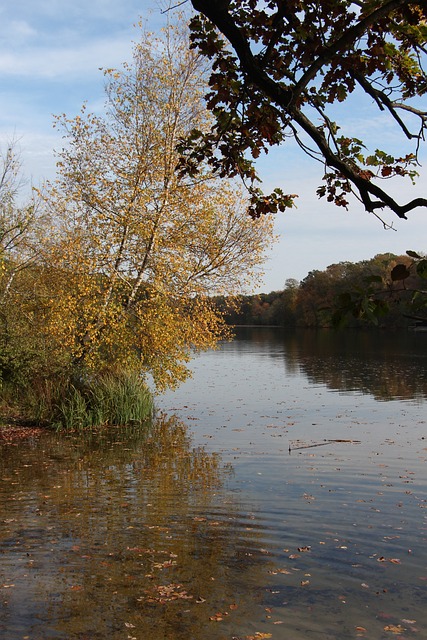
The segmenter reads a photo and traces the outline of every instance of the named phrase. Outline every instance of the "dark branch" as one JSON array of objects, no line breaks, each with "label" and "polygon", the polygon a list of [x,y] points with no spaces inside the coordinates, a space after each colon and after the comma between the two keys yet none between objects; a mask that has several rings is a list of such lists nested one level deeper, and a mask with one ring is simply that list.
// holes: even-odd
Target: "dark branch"
[{"label": "dark branch", "polygon": [[281,106],[289,104],[292,98],[292,92],[270,78],[259,63],[252,53],[248,42],[235,23],[227,10],[229,2],[222,0],[215,2],[208,0],[191,0],[193,7],[207,17],[229,41],[233,47],[239,59],[242,69],[253,83],[262,90],[276,103]]},{"label": "dark branch", "polygon": [[314,79],[318,72],[334,58],[339,52],[346,51],[354,44],[354,42],[363,36],[368,28],[382,18],[386,16],[392,11],[402,6],[407,4],[407,0],[390,0],[354,25],[346,30],[342,36],[325,47],[311,66],[306,71],[296,85],[294,94],[296,99],[306,87],[310,81]]},{"label": "dark branch", "polygon": [[[248,136],[247,144],[233,145],[232,137],[229,138],[231,146],[228,152],[221,150],[225,159],[221,169],[226,174],[233,160],[232,154],[242,154],[253,147],[253,133],[258,132],[258,144],[263,148],[263,142],[278,143],[278,137],[271,136],[271,131],[275,131],[273,123],[261,123],[259,102],[250,103],[250,93],[253,87],[263,93],[268,103],[275,106],[280,113],[276,120],[276,124],[280,121],[290,127],[298,143],[299,139],[294,124],[299,126],[315,144],[327,165],[335,171],[338,180],[343,179],[356,188],[367,211],[371,212],[388,207],[400,218],[406,218],[406,213],[417,207],[427,207],[427,199],[419,197],[403,205],[399,204],[372,180],[373,174],[359,168],[353,160],[342,155],[339,148],[333,150],[321,127],[317,127],[302,111],[300,106],[305,100],[316,108],[316,96],[304,95],[308,84],[314,79],[320,70],[325,68],[337,57],[344,59],[345,55],[354,48],[355,43],[399,9],[408,7],[408,0],[387,0],[379,7],[345,30],[339,38],[330,41],[317,55],[316,59],[307,69],[298,82],[288,86],[270,76],[266,69],[266,62],[283,35],[284,24],[283,20],[288,18],[283,7],[287,7],[286,1],[279,5],[273,24],[272,33],[263,55],[254,55],[251,50],[250,39],[244,28],[240,28],[229,11],[230,3],[226,0],[191,0],[194,9],[202,14],[222,33],[232,46],[240,64],[240,69],[245,79],[248,95],[233,96],[230,101],[240,100],[245,104],[245,99],[253,109],[254,115],[248,118],[248,134],[240,133]],[[398,102],[393,102],[385,92],[375,88],[369,80],[359,73],[346,70],[373,99],[380,110],[388,110],[407,138],[421,140],[427,123],[427,113]],[[412,134],[398,113],[398,109],[405,109],[421,118],[421,127],[418,134]],[[227,103],[226,89],[221,98]],[[248,10],[248,24],[252,17]],[[329,101],[333,102],[335,98],[333,93]],[[209,143],[212,150],[213,136]]]},{"label": "dark branch", "polygon": [[162,15],[163,14],[167,13],[187,3],[189,1],[187,0],[182,0],[176,4],[167,8],[167,9],[161,11]]},{"label": "dark branch", "polygon": [[[423,112],[419,110],[406,105],[401,104],[391,101],[385,93],[373,87],[369,81],[362,75],[358,73],[354,73],[353,76],[368,95],[370,95],[375,101],[380,110],[387,109],[398,124],[408,139],[419,138],[423,130],[426,126],[427,120],[427,112]],[[396,111],[398,108],[409,111],[414,114],[420,117],[422,122],[420,132],[416,134],[411,133]]]},{"label": "dark branch", "polygon": [[[333,153],[322,131],[315,127],[311,121],[303,114],[298,110],[294,110],[293,115],[294,119],[310,137],[316,144],[324,157],[328,166],[332,167],[357,187],[366,210],[371,213],[380,208],[388,207],[401,218],[406,219],[406,213],[411,210],[420,206],[427,207],[427,199],[418,197],[405,205],[399,205],[393,198],[377,185],[368,179],[361,177],[356,167],[352,168],[350,164],[339,158],[337,154]],[[379,199],[374,201],[371,196]]]}]

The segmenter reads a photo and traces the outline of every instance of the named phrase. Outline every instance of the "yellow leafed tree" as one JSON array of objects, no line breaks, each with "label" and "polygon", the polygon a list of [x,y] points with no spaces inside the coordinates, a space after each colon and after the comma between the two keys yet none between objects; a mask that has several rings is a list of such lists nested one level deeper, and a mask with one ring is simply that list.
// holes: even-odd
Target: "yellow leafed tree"
[{"label": "yellow leafed tree", "polygon": [[46,349],[46,343],[39,330],[39,321],[43,322],[44,308],[43,298],[40,294],[39,282],[42,239],[48,235],[48,221],[42,213],[36,193],[25,194],[26,183],[21,173],[20,153],[16,142],[12,139],[0,153],[0,389],[3,389],[3,383],[11,381],[15,383],[25,378],[31,366],[30,361],[40,370],[40,358]]},{"label": "yellow leafed tree", "polygon": [[44,195],[46,206],[56,221],[55,230],[46,246],[46,258],[51,265],[51,305],[46,330],[68,354],[70,364],[98,370],[119,366],[151,372],[158,387],[172,386],[185,378],[191,350],[208,348],[227,335],[227,330],[211,299],[213,294],[237,294],[248,290],[256,277],[273,239],[272,222],[266,218],[255,222],[247,216],[245,198],[236,186],[202,172],[196,179],[181,176],[176,172],[178,140],[194,127],[207,127],[209,123],[203,100],[206,84],[206,64],[189,48],[186,24],[168,26],[160,37],[144,34],[134,47],[132,60],[118,69],[105,69],[106,107],[102,115],[89,113],[85,106],[76,118],[58,117],[56,123],[63,130],[66,143],[58,156],[58,176],[55,183],[47,185]]}]

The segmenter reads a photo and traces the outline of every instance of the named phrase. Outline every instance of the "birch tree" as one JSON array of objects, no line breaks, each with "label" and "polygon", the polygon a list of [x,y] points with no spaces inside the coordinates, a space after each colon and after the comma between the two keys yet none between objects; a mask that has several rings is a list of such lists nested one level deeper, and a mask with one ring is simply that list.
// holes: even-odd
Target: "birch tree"
[{"label": "birch tree", "polygon": [[58,156],[58,177],[45,194],[46,204],[57,220],[56,235],[52,238],[50,253],[56,276],[48,330],[68,352],[74,365],[96,368],[116,365],[142,368],[150,372],[159,386],[174,385],[188,374],[185,365],[192,349],[206,349],[227,335],[226,327],[211,301],[211,294],[237,294],[247,290],[257,276],[273,237],[271,221],[253,222],[246,214],[247,203],[237,185],[217,179],[209,170],[202,170],[196,178],[179,175],[176,170],[178,159],[176,148],[178,141],[194,127],[208,129],[210,122],[203,99],[206,88],[206,64],[198,54],[189,50],[187,28],[183,23],[165,29],[159,38],[145,33],[134,47],[132,60],[118,69],[105,69],[106,110],[102,115],[89,112],[85,105],[77,117],[58,116],[55,124],[63,131],[66,144]]}]

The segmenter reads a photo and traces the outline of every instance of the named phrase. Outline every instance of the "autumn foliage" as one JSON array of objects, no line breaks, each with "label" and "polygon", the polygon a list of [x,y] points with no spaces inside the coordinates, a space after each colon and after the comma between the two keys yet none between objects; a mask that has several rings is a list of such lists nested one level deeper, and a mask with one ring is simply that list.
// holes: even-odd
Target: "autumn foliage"
[{"label": "autumn foliage", "polygon": [[159,38],[144,34],[134,48],[132,60],[118,69],[104,69],[106,104],[103,114],[90,113],[85,106],[77,117],[57,116],[55,125],[64,133],[64,147],[58,154],[58,176],[38,194],[45,222],[32,262],[19,270],[20,259],[9,251],[2,264],[8,264],[3,281],[3,316],[7,329],[1,349],[4,357],[3,379],[45,380],[63,378],[81,381],[116,371],[138,371],[142,376],[150,375],[158,388],[175,385],[189,374],[186,365],[193,350],[211,348],[229,332],[211,298],[212,294],[245,292],[257,275],[272,238],[272,223],[255,224],[246,216],[246,202],[238,186],[220,180],[207,169],[194,178],[177,174],[177,141],[195,126],[207,128],[210,122],[202,99],[206,86],[206,67],[201,57],[189,49],[186,25],[169,26]]},{"label": "autumn foliage", "polygon": [[281,326],[291,330],[296,327],[307,328],[333,328],[346,327],[371,329],[377,327],[394,330],[427,322],[426,315],[427,293],[426,283],[427,275],[427,259],[415,251],[408,251],[406,255],[398,256],[390,253],[377,255],[371,259],[358,262],[342,262],[329,265],[325,270],[313,270],[300,282],[294,279],[287,279],[283,290],[241,297],[240,308],[230,307],[228,298],[217,298],[217,303],[224,312],[228,323],[238,325],[262,325]]}]

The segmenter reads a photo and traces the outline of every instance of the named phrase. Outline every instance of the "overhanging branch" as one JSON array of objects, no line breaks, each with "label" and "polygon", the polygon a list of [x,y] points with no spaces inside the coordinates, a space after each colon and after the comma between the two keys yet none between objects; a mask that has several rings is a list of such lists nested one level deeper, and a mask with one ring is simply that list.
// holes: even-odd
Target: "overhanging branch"
[{"label": "overhanging branch", "polygon": [[[248,121],[248,143],[238,148],[230,136],[230,149],[222,150],[225,173],[232,160],[234,152],[242,154],[248,149],[252,149],[254,143],[253,132],[257,132],[260,144],[266,141],[274,144],[268,136],[274,128],[273,124],[263,122],[261,106],[255,97],[252,101],[250,91],[257,95],[258,90],[264,95],[266,104],[274,105],[280,113],[275,124],[280,120],[290,126],[298,143],[297,126],[313,141],[327,165],[336,172],[337,180],[341,178],[357,191],[366,210],[372,213],[387,207],[400,218],[406,219],[406,213],[418,207],[427,207],[427,199],[418,197],[402,205],[373,181],[373,174],[360,168],[353,160],[342,155],[339,148],[333,150],[321,127],[317,127],[300,109],[301,97],[316,108],[316,96],[305,95],[308,84],[315,79],[318,73],[336,59],[338,69],[341,58],[343,63],[339,79],[343,77],[343,69],[372,97],[380,110],[387,110],[395,120],[406,138],[416,140],[420,143],[427,125],[427,113],[400,102],[392,101],[386,93],[373,86],[370,80],[354,69],[347,69],[344,63],[345,54],[354,49],[355,43],[373,29],[383,27],[387,32],[387,18],[408,5],[408,0],[387,0],[373,11],[342,31],[342,35],[330,41],[319,51],[313,50],[316,57],[297,82],[291,81],[288,86],[268,73],[265,63],[276,45],[280,42],[281,22],[284,16],[280,2],[270,40],[263,56],[252,54],[250,31],[253,26],[251,11],[247,10],[247,18],[240,14],[238,23],[233,17],[228,0],[191,0],[193,7],[215,26],[229,42],[237,57],[240,68],[248,87],[248,95],[233,94],[234,88],[227,96],[227,65],[221,70],[225,75],[221,99],[225,103],[239,100],[250,105],[254,113]],[[399,110],[411,112],[421,120],[419,133],[412,133],[400,115]],[[286,42],[287,54],[292,55],[291,42]],[[340,95],[332,93],[331,102],[341,99]],[[340,88],[338,80],[332,89]],[[202,31],[200,42],[202,44],[204,35]],[[207,55],[213,54],[207,47]],[[245,31],[245,23],[250,30]]]},{"label": "overhanging branch", "polygon": [[[408,105],[394,102],[382,91],[377,89],[362,75],[358,73],[354,73],[353,76],[367,94],[371,96],[375,101],[380,110],[387,109],[398,124],[408,139],[419,139],[427,125],[427,112],[422,111]],[[417,116],[421,119],[421,127],[419,132],[415,134],[410,132],[406,125],[400,117],[396,110],[399,109],[405,110]]]},{"label": "overhanging branch", "polygon": [[242,69],[250,80],[263,91],[276,103],[281,106],[289,104],[292,98],[292,91],[284,87],[270,78],[257,61],[253,54],[247,41],[227,11],[228,5],[228,1],[220,0],[214,3],[210,0],[191,0],[194,9],[202,14],[210,20],[229,41],[238,56]]},{"label": "overhanging branch", "polygon": [[[427,199],[423,198],[417,198],[403,205],[399,205],[390,195],[373,182],[361,176],[356,167],[352,168],[349,163],[345,162],[332,151],[322,131],[315,127],[311,121],[300,110],[293,110],[293,117],[294,119],[316,144],[324,157],[327,165],[335,169],[357,187],[361,198],[366,210],[370,212],[387,207],[391,209],[399,218],[406,219],[406,213],[411,210],[417,207],[427,207]],[[378,200],[372,200],[373,195]]]}]

